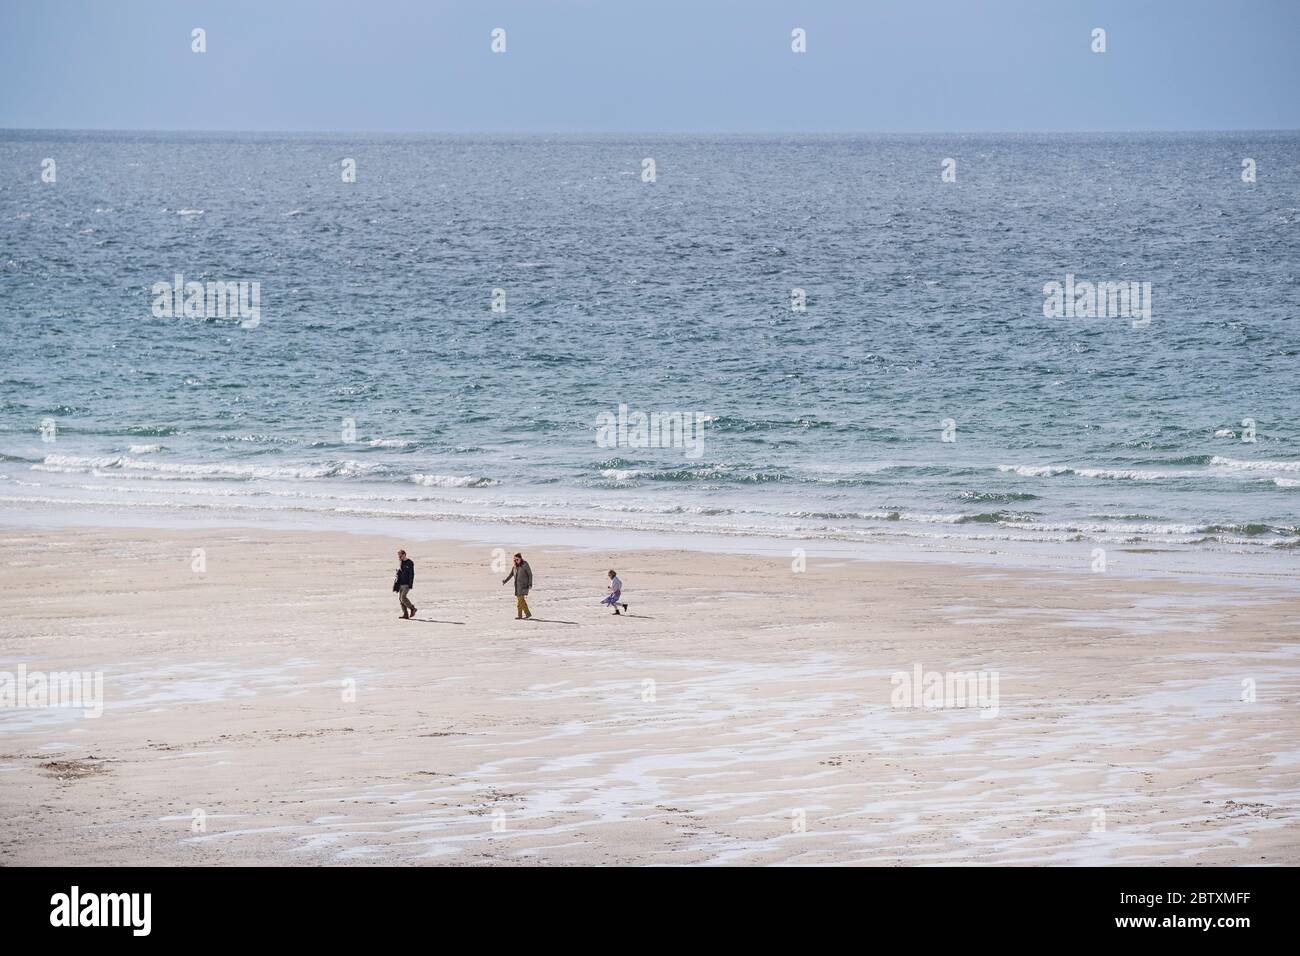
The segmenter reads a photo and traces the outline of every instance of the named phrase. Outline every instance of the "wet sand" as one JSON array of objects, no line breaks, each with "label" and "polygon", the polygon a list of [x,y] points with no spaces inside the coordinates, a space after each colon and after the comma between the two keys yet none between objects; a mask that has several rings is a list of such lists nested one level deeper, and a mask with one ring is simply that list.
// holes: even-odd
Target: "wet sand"
[{"label": "wet sand", "polygon": [[[0,530],[0,670],[103,672],[103,716],[57,707],[0,707],[0,861],[12,865],[443,863],[448,864],[1297,864],[1300,853],[1300,595],[1256,584],[910,562],[849,562],[808,555],[806,571],[794,572],[789,558],[658,550],[614,553],[531,545],[534,621],[519,622],[490,547],[342,533],[253,530]],[[901,707],[895,674],[910,674],[927,671],[995,676],[997,698]],[[396,547],[406,545],[416,563],[417,622],[402,621],[390,587]],[[617,618],[600,606],[607,567],[620,570],[632,614]]]}]

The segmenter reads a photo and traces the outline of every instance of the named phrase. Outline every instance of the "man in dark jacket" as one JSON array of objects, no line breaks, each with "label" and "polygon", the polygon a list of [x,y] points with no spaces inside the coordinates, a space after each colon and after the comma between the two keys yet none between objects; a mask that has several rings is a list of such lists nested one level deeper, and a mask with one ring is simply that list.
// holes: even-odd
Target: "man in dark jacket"
[{"label": "man in dark jacket", "polygon": [[394,592],[399,593],[399,600],[402,611],[401,619],[413,619],[418,609],[409,600],[407,595],[414,582],[414,563],[408,558],[404,550],[399,550],[397,554],[399,562],[393,587]]},{"label": "man in dark jacket", "polygon": [[501,583],[506,584],[513,578],[515,582],[514,589],[517,605],[517,619],[531,618],[531,612],[526,601],[526,597],[532,585],[533,581],[531,569],[520,553],[516,553],[513,557],[513,567],[509,576]]}]

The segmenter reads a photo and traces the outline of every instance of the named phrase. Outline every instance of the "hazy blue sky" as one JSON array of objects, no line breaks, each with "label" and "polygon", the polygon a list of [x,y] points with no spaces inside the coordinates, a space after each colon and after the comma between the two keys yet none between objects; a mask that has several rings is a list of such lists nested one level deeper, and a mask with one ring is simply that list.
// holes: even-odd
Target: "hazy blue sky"
[{"label": "hazy blue sky", "polygon": [[[1300,128],[1300,0],[643,0],[542,0],[439,2],[435,0],[219,0],[0,0],[0,127],[273,130],[476,131],[944,131]],[[190,52],[192,27],[206,28],[208,53]],[[790,30],[807,29],[808,53],[791,53]],[[489,52],[492,28],[507,29],[507,53]],[[1107,53],[1090,51],[1092,28],[1107,29]]]}]

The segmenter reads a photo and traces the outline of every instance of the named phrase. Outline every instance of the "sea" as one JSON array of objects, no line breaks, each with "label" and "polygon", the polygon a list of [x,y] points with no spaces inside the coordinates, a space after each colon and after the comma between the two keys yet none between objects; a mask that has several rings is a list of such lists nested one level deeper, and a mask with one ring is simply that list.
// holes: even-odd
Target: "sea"
[{"label": "sea", "polygon": [[[813,551],[835,541],[935,554],[1050,549],[1085,563],[1107,554],[1172,553],[1280,570],[1295,566],[1300,536],[1300,132],[798,136],[522,136],[4,131],[0,137],[0,523],[333,524],[425,535],[461,525],[581,530],[594,537],[643,531],[720,540],[758,537]],[[221,314],[219,283],[242,284],[257,316]],[[1117,283],[1090,309],[1083,287]],[[1051,306],[1056,287],[1071,291],[1068,315]],[[1143,290],[1126,313],[1113,290]]]}]

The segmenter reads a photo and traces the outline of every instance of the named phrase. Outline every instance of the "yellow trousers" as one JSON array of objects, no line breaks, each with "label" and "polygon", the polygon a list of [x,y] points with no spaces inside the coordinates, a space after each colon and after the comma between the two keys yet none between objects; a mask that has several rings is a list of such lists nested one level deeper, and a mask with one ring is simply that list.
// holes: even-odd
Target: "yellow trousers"
[{"label": "yellow trousers", "polygon": [[531,613],[524,596],[516,596],[517,606],[517,613],[518,615],[530,617]]}]

